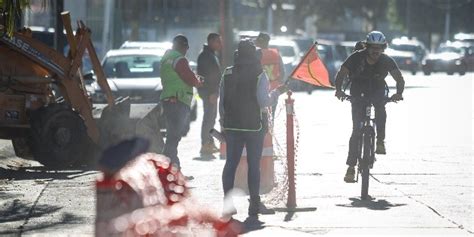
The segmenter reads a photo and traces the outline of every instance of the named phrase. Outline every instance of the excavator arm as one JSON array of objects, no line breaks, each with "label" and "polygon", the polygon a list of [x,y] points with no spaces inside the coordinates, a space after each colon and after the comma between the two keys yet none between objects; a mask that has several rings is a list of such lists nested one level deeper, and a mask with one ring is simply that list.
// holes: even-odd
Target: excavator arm
[{"label": "excavator arm", "polygon": [[[106,94],[109,106],[114,106],[115,102],[111,91],[90,38],[90,30],[82,23],[80,23],[76,36],[69,35],[68,39],[74,39],[75,43],[69,42],[73,52],[70,57],[65,57],[60,53],[44,44],[32,38],[27,31],[13,33],[12,38],[5,35],[0,38],[0,41],[12,49],[27,57],[34,62],[40,65],[51,73],[51,77],[59,87],[62,96],[75,110],[79,112],[85,121],[88,134],[94,142],[98,143],[99,139],[99,130],[92,114],[92,105],[85,90],[82,76],[77,72],[82,63],[82,58],[86,49],[91,59],[94,71],[97,76],[98,83]],[[70,28],[70,21],[64,23]],[[65,18],[69,18],[69,14],[66,14]]]}]

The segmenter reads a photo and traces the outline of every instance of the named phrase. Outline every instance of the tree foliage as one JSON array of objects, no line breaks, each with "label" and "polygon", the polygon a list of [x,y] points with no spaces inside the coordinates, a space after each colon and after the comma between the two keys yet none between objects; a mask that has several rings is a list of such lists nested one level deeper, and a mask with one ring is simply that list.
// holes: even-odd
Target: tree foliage
[{"label": "tree foliage", "polygon": [[29,7],[29,0],[19,0],[21,1],[13,0],[0,0],[0,32],[1,34],[5,34],[5,33],[10,36],[13,34],[15,27],[15,23],[17,19],[21,17],[21,13],[25,8]]},{"label": "tree foliage", "polygon": [[461,31],[468,32],[474,32],[474,26],[472,23],[474,20],[474,0],[428,0],[404,0],[402,1],[396,1],[396,12],[395,16],[397,16],[391,20],[399,22],[403,25],[403,29],[408,32],[418,32],[443,33],[445,24],[446,14],[449,10],[451,14],[451,32],[457,32]]}]

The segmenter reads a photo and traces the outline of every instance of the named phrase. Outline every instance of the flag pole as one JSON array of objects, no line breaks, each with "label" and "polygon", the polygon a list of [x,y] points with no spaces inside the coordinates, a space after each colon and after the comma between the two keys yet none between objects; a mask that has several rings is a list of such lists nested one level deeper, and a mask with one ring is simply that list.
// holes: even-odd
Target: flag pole
[{"label": "flag pole", "polygon": [[[288,185],[288,192],[286,208],[274,208],[275,211],[283,212],[287,212],[287,215],[285,217],[285,221],[291,220],[295,212],[305,212],[314,211],[318,208],[314,207],[309,207],[297,208],[296,199],[296,193],[295,170],[295,155],[294,132],[294,100],[295,99],[291,98],[292,93],[290,89],[287,93],[286,105],[287,121],[286,126],[287,124],[287,151]],[[315,46],[313,46],[310,50]]]},{"label": "flag pole", "polygon": [[295,68],[294,68],[287,81],[288,81],[293,78],[293,76],[296,71],[303,63],[305,59],[311,51],[312,50],[315,48],[318,43],[316,42],[318,41],[315,41],[308,51],[305,54],[302,58],[302,59]]}]

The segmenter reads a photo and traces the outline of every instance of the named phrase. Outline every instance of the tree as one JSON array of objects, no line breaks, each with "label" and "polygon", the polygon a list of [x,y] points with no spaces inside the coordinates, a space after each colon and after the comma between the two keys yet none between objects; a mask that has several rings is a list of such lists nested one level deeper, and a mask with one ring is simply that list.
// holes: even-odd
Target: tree
[{"label": "tree", "polygon": [[393,14],[391,14],[390,19],[391,22],[400,26],[405,33],[410,36],[415,36],[422,39],[426,42],[431,42],[432,34],[443,35],[445,28],[447,10],[450,11],[450,33],[461,32],[474,32],[474,25],[471,23],[474,22],[474,15],[471,13],[474,12],[474,0],[430,0],[404,0],[402,1],[395,1]]},{"label": "tree", "polygon": [[21,19],[22,11],[29,7],[29,0],[19,0],[21,1],[13,0],[0,0],[0,34],[6,34],[10,36],[12,35],[16,27],[15,27],[19,19]]}]

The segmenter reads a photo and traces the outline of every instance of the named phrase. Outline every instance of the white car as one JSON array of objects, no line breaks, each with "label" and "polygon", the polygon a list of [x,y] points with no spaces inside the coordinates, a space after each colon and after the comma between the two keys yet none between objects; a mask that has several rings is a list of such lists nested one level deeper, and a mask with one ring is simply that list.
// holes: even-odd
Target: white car
[{"label": "white car", "polygon": [[271,39],[269,43],[269,48],[277,48],[282,58],[283,63],[285,67],[285,77],[289,76],[293,70],[298,64],[300,61],[301,57],[301,53],[297,43],[290,39]]},{"label": "white car", "polygon": [[[115,98],[122,97],[129,97],[130,101],[135,104],[146,103],[159,103],[159,98],[163,88],[160,76],[160,61],[166,50],[160,49],[119,49],[109,51],[104,58],[102,64],[108,83]],[[93,103],[106,103],[105,95],[101,90],[97,82],[93,82],[90,87],[92,92],[91,95]],[[192,108],[191,119],[195,120],[197,116],[197,104],[194,98],[192,102]]]},{"label": "white car", "polygon": [[[157,103],[162,89],[161,79],[159,71],[160,61],[165,51],[163,50],[142,50],[121,49],[117,50],[110,50],[106,55],[102,63],[103,68],[114,97],[129,97],[132,103]],[[101,91],[97,84],[93,82],[92,86],[95,92],[92,97],[94,102],[105,102],[105,95]]]},{"label": "white car", "polygon": [[173,48],[172,47],[172,43],[167,41],[158,42],[152,41],[125,41],[120,47],[120,49],[161,49],[165,50]]}]

